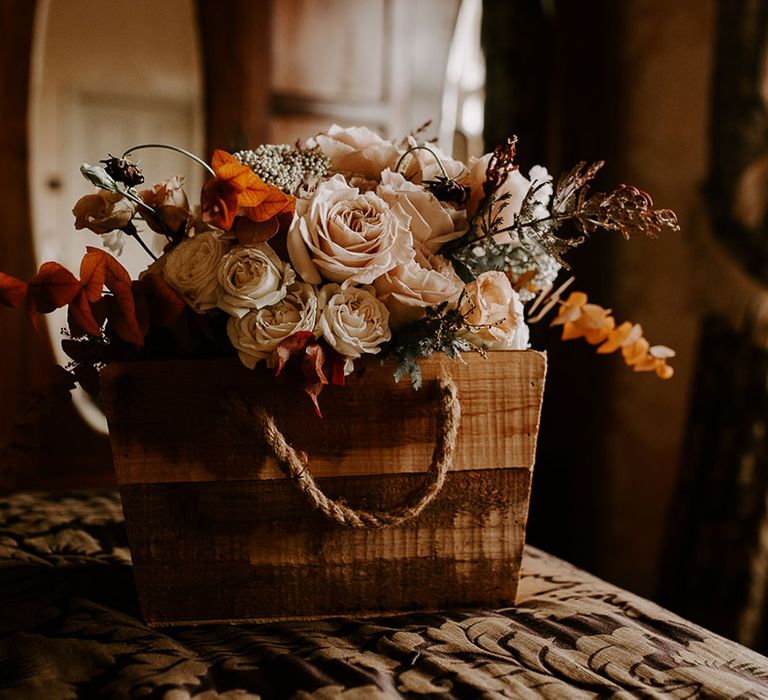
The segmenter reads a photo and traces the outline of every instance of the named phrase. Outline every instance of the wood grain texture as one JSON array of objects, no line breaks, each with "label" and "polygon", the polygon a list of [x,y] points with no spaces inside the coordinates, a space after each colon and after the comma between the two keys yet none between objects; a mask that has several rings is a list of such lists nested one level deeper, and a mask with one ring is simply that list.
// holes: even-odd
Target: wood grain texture
[{"label": "wood grain texture", "polygon": [[[301,618],[480,605],[497,606],[514,603],[527,519],[531,480],[547,356],[533,351],[490,353],[488,359],[468,355],[465,363],[435,359],[422,363],[426,387],[416,393],[408,383],[395,384],[392,364],[362,360],[346,387],[330,387],[320,396],[326,418],[319,419],[299,387],[280,384],[268,371],[248,371],[236,360],[145,362],[109,366],[101,373],[103,394],[143,615],[150,624]],[[393,528],[359,530],[341,527],[310,508],[293,484],[273,465],[254,428],[237,424],[225,401],[234,394],[267,407],[293,445],[309,454],[312,473],[327,496],[369,511],[389,511],[419,484],[430,461],[435,441],[437,379],[448,371],[457,385],[463,413],[454,466],[439,494],[419,516]]]},{"label": "wood grain texture", "polygon": [[436,433],[436,377],[448,371],[457,384],[463,412],[453,470],[523,467],[533,467],[547,356],[534,351],[490,352],[487,359],[466,353],[464,362],[433,359],[422,363],[425,385],[418,393],[407,382],[395,383],[392,377],[393,365],[373,359],[358,362],[359,371],[349,378],[345,387],[328,387],[319,398],[325,417],[320,420],[298,386],[276,382],[267,369],[246,370],[236,359],[112,364],[102,371],[103,402],[109,422],[117,477],[120,484],[285,478],[254,432],[244,431],[227,407],[226,397],[236,395],[267,407],[293,447],[308,453],[312,472],[316,477],[424,472],[430,464]]},{"label": "wood grain texture", "polygon": [[[147,622],[154,625],[219,621],[247,621],[371,614],[395,611],[444,609],[459,606],[501,606],[514,604],[525,534],[531,473],[527,468],[452,473],[435,501],[415,520],[400,527],[377,530],[353,530],[335,525],[309,511],[288,480],[175,484],[128,485],[121,488],[142,612]],[[344,498],[357,507],[376,509],[391,507],[418,483],[418,474],[322,479],[321,486],[331,495]]]}]

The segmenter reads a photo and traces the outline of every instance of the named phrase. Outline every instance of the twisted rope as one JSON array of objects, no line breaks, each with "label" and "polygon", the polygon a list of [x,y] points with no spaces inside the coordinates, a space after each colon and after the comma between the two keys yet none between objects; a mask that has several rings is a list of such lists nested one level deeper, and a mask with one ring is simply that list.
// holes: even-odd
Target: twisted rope
[{"label": "twisted rope", "polygon": [[332,500],[323,493],[310,472],[308,465],[287,441],[270,414],[262,407],[249,407],[241,400],[232,400],[232,406],[243,420],[255,419],[264,440],[282,470],[314,509],[318,510],[328,518],[343,526],[361,529],[373,529],[394,526],[416,517],[434,498],[442,488],[455,451],[461,412],[457,387],[451,378],[441,378],[439,384],[440,393],[436,443],[430,467],[423,482],[396,507],[386,512],[371,512],[355,509],[340,501]]}]

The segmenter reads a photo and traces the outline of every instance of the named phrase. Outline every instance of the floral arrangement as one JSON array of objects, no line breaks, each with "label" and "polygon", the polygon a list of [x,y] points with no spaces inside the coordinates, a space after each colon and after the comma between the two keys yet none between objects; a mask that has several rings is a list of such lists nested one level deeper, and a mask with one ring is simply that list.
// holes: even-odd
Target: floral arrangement
[{"label": "floral arrangement", "polygon": [[[367,128],[332,128],[295,145],[268,145],[232,154],[216,150],[209,165],[181,148],[143,145],[80,170],[97,189],[74,206],[75,227],[100,235],[104,247],[87,247],[77,276],[56,262],[47,262],[27,282],[0,272],[0,302],[15,308],[24,307],[32,317],[68,306],[68,325],[62,345],[72,360],[67,372],[88,390],[97,391],[98,368],[109,362],[135,359],[236,354],[248,369],[263,363],[281,375],[288,367],[299,375],[319,414],[318,397],[325,384],[343,384],[358,358],[367,355],[396,359],[395,379],[409,378],[417,389],[420,384],[419,360],[440,351],[454,358],[467,351],[521,350],[529,347],[529,326],[552,314],[565,339],[583,338],[601,353],[620,352],[633,370],[670,378],[672,350],[648,343],[639,324],[617,323],[609,310],[590,302],[582,292],[564,293],[573,281],[566,254],[598,230],[653,237],[679,227],[672,211],[654,209],[649,195],[624,184],[607,194],[591,192],[590,185],[603,163],[579,164],[555,183],[545,168],[535,165],[525,177],[515,162],[515,138],[464,165],[414,133],[399,142],[385,140]],[[202,188],[199,207],[191,207],[180,175],[146,189],[139,165],[127,157],[150,146],[179,150],[206,168],[210,176]],[[153,260],[136,281],[104,246],[118,256],[128,238],[142,246]],[[140,228],[160,233],[167,241],[159,258],[145,245]]]}]

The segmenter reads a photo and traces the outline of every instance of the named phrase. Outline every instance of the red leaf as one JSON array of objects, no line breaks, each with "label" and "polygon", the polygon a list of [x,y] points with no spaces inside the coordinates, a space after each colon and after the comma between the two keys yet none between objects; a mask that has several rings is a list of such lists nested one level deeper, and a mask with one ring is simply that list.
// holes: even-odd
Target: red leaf
[{"label": "red leaf", "polygon": [[80,280],[88,302],[94,302],[101,298],[106,276],[106,258],[107,254],[96,249],[96,252],[89,250],[83,258],[81,262],[80,271]]},{"label": "red leaf", "polygon": [[113,295],[107,298],[107,317],[118,336],[127,342],[139,347],[143,346],[143,341],[147,331],[143,331],[137,317],[137,310],[130,275],[124,267],[111,255],[100,249],[88,246],[87,253],[92,256],[88,264],[97,267],[103,264],[104,272],[104,282]]},{"label": "red leaf", "polygon": [[323,416],[318,401],[318,397],[326,385],[327,384],[318,382],[313,384],[305,384],[304,389],[305,393],[309,396],[315,408],[316,413],[319,418],[323,418]]},{"label": "red leaf", "polygon": [[136,314],[136,308],[132,293],[129,288],[127,296],[122,293],[120,297],[113,295],[104,297],[107,309],[107,316],[110,326],[118,337],[127,342],[138,347],[143,346],[144,335],[140,327]]},{"label": "red leaf", "polygon": [[159,275],[152,273],[146,273],[141,280],[148,307],[149,317],[153,324],[165,327],[172,325],[185,309],[185,303],[171,287]]},{"label": "red leaf", "polygon": [[104,270],[104,282],[111,291],[115,292],[115,288],[124,285],[131,286],[131,279],[130,275],[117,259],[103,250],[89,246],[86,248],[88,255],[94,256],[89,264],[96,264],[96,258],[103,260]]},{"label": "red leaf", "polygon": [[334,385],[343,386],[345,385],[345,375],[344,371],[347,358],[332,348],[330,348],[326,351],[331,368],[331,374],[330,383]]},{"label": "red leaf", "polygon": [[70,303],[80,289],[80,283],[74,275],[60,264],[55,262],[47,262],[42,265],[37,273],[28,282],[32,309],[41,313],[49,313]]},{"label": "red leaf", "polygon": [[328,381],[323,371],[323,365],[325,361],[325,354],[322,347],[316,343],[312,343],[305,348],[302,360],[302,371],[304,378],[304,390],[313,402],[317,415],[322,419],[322,413],[318,401],[319,395]]},{"label": "red leaf", "polygon": [[68,321],[71,333],[76,336],[80,336],[86,333],[93,336],[98,337],[102,336],[101,325],[94,316],[90,301],[87,294],[86,287],[83,287],[70,304],[68,311]]},{"label": "red leaf", "polygon": [[276,348],[277,362],[275,369],[275,376],[279,375],[289,360],[294,356],[302,353],[310,342],[314,339],[314,334],[309,331],[300,331],[290,336],[281,342]]},{"label": "red leaf", "polygon": [[322,347],[316,343],[312,343],[306,347],[302,359],[302,371],[306,384],[317,383],[327,384],[328,381],[323,371],[323,365],[325,361],[325,354]]},{"label": "red leaf", "polygon": [[21,280],[4,273],[0,273],[0,303],[15,309],[21,308],[27,295],[28,289],[27,283]]}]

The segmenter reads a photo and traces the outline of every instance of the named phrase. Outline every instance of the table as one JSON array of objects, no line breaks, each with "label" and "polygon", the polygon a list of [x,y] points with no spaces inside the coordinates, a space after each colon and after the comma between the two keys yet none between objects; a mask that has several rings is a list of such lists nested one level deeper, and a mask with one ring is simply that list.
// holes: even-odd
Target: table
[{"label": "table", "polygon": [[289,698],[301,700],[412,698],[689,698],[768,698],[768,659],[532,547],[526,547],[518,606],[499,610],[459,610],[381,618],[251,625],[216,625],[153,630],[144,625],[139,616],[119,498],[115,491],[57,493],[19,493],[0,499],[0,698],[150,698],[179,699]]}]

